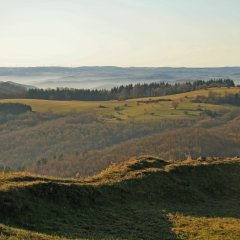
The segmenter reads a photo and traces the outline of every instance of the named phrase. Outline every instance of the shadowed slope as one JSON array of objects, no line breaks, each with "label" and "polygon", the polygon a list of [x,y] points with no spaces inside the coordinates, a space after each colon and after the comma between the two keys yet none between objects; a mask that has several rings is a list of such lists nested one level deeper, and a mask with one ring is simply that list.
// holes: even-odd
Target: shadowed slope
[{"label": "shadowed slope", "polygon": [[[0,179],[0,215],[1,231],[0,239],[8,239],[7,236],[15,237],[14,239],[49,239],[53,238],[82,239],[161,239],[165,240],[169,239],[240,239],[240,210],[239,206],[240,188],[240,159],[210,159],[206,161],[186,161],[182,163],[170,163],[151,156],[145,156],[137,159],[132,159],[119,165],[114,165],[99,175],[83,181],[45,178],[40,176],[33,176],[26,174],[1,174]],[[43,234],[39,236],[36,232]]]}]

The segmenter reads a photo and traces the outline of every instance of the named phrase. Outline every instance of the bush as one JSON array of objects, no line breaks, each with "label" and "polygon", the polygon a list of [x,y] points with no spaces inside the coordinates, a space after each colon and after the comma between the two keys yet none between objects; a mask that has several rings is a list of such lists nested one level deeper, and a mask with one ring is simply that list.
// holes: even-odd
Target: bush
[{"label": "bush", "polygon": [[27,112],[32,112],[32,110],[31,106],[25,105],[26,104],[14,103],[0,103],[0,112],[7,114],[21,114]]}]

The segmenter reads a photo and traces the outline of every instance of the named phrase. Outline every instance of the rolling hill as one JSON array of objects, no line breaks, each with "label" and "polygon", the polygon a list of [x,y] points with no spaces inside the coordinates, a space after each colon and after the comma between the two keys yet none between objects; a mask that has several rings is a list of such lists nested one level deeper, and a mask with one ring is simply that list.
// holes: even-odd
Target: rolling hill
[{"label": "rolling hill", "polygon": [[[223,95],[239,93],[240,89],[237,87],[232,88],[214,88],[162,97],[153,98],[133,99],[125,101],[89,102],[70,101],[11,99],[1,100],[0,102],[24,103],[31,106],[34,111],[17,116],[0,115],[0,140],[1,150],[0,169],[7,168],[14,170],[29,170],[42,174],[49,174],[53,176],[74,177],[78,173],[83,177],[98,173],[108,166],[112,162],[117,163],[139,154],[152,154],[160,156],[168,160],[182,160],[187,152],[191,152],[194,157],[203,156],[217,156],[222,157],[239,155],[239,120],[240,108],[236,106],[221,104],[198,103],[194,102],[195,97],[202,95],[206,96],[213,92]],[[179,103],[178,109],[173,109],[172,104],[175,101]],[[210,111],[217,116],[212,117],[207,115]],[[99,159],[95,159],[95,155],[99,155]],[[121,149],[127,149],[122,154]]]},{"label": "rolling hill", "polygon": [[21,86],[15,85],[8,82],[0,82],[0,94],[1,98],[9,98],[7,97],[12,95],[10,94],[18,94],[20,92],[25,91],[25,88]]},{"label": "rolling hill", "polygon": [[178,240],[182,239],[191,240],[238,240],[240,236],[240,213],[239,208],[240,186],[240,158],[229,159],[211,158],[196,160],[187,160],[181,163],[171,163],[152,156],[137,157],[117,165],[113,165],[99,175],[79,181],[72,179],[62,179],[50,178],[22,173],[0,174],[0,239],[29,240],[62,239],[121,240],[125,239],[134,240],[144,239]]},{"label": "rolling hill", "polygon": [[6,82],[0,81],[0,98],[8,98],[10,96],[15,95],[16,97],[19,96],[28,89],[31,88],[36,88],[33,86],[27,85],[15,83],[15,82],[8,81]]},{"label": "rolling hill", "polygon": [[[62,101],[50,100],[28,99],[0,99],[0,102],[20,103],[30,105],[35,112],[46,113],[50,112],[55,113],[84,112],[92,113],[102,120],[110,122],[116,122],[128,120],[141,121],[154,121],[160,118],[171,118],[175,119],[180,118],[194,118],[198,117],[204,109],[215,111],[230,111],[239,110],[239,108],[228,105],[222,105],[202,103],[199,110],[199,103],[192,102],[198,96],[206,96],[212,92],[222,95],[240,93],[240,87],[233,87],[229,88],[223,87],[220,88],[212,88],[184,93],[159,97],[143,98],[133,99],[122,101],[113,100],[109,101]],[[178,109],[174,111],[172,104],[173,101],[178,101],[179,105]]]}]

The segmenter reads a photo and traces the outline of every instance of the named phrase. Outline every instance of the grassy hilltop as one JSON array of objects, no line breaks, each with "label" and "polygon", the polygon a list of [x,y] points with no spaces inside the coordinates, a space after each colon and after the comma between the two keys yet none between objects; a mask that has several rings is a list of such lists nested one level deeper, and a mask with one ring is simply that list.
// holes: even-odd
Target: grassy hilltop
[{"label": "grassy hilltop", "polygon": [[[222,95],[240,93],[240,89],[237,87],[227,88],[223,87],[221,88],[211,88],[204,90],[200,90],[184,93],[160,97],[144,98],[134,99],[123,101],[67,101],[45,100],[23,99],[10,99],[0,100],[0,104],[2,102],[23,103],[32,106],[33,111],[45,113],[48,112],[56,113],[77,112],[89,112],[97,115],[99,119],[106,121],[115,122],[123,120],[151,121],[155,121],[162,118],[180,119],[183,118],[195,118],[199,116],[204,109],[214,111],[223,111],[240,110],[236,107],[202,103],[201,104],[192,102],[197,96],[206,96],[211,92],[217,93]],[[180,103],[176,110],[173,109],[172,104],[173,101]]]},{"label": "grassy hilltop", "polygon": [[216,240],[240,240],[240,212],[239,208],[240,186],[240,158],[230,159],[211,159],[195,161],[190,160],[179,163],[172,163],[151,156],[137,157],[118,165],[113,165],[99,175],[81,181],[70,179],[57,179],[31,175],[26,173],[0,174],[0,240],[37,239],[85,239],[89,240],[108,239],[130,240],[139,239],[178,240],[182,239],[197,240],[203,239]]}]

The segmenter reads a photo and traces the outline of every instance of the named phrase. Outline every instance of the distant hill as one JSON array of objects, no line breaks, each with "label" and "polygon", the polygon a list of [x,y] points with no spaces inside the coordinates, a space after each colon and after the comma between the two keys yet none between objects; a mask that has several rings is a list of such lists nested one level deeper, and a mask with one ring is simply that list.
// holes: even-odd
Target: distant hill
[{"label": "distant hill", "polygon": [[[20,88],[29,89],[35,89],[36,87],[32,85],[30,85],[22,84],[10,81],[6,82],[5,83],[6,84],[7,84],[12,87]],[[3,84],[4,84],[4,82],[2,82]],[[0,83],[1,85],[1,81]]]},{"label": "distant hill", "polygon": [[10,97],[14,95],[17,97],[19,96],[20,97],[26,90],[32,88],[36,88],[33,86],[22,84],[17,83],[9,81],[8,81],[6,82],[0,82],[0,98],[6,98],[10,96]]},{"label": "distant hill", "polygon": [[171,163],[152,156],[144,156],[137,158],[133,158],[119,165],[114,165],[97,176],[80,181],[71,179],[56,179],[22,173],[10,173],[0,174],[0,239],[53,240],[69,239],[90,240],[141,240],[178,240],[182,239],[191,240],[207,239],[212,240],[219,239],[236,240],[240,238],[240,212],[239,207],[240,185],[240,158],[231,159],[207,158],[207,160],[188,160],[181,163]]},{"label": "distant hill", "polygon": [[204,80],[208,80],[214,78],[232,78],[236,83],[240,83],[240,67],[205,68],[172,68],[168,67],[156,68],[133,67],[125,68],[107,66],[105,67],[78,67],[74,68],[60,67],[41,67],[19,68],[0,68],[0,81],[12,81],[24,84],[32,85],[45,88],[65,87],[76,88],[107,88],[109,89],[114,86],[121,85],[125,85],[131,83],[156,82],[162,81],[171,82],[185,81]]},{"label": "distant hill", "polygon": [[14,82],[14,84],[10,82],[0,82],[0,97],[3,98],[10,96],[14,94],[18,94],[23,92],[27,89],[26,88],[19,84],[15,84]]}]

